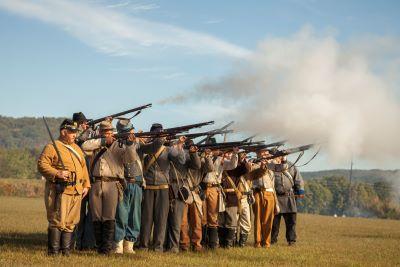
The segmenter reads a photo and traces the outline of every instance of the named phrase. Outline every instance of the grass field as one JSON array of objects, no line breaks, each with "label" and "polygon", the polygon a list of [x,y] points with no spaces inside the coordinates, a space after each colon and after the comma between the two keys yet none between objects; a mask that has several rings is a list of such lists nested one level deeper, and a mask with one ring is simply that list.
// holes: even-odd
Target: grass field
[{"label": "grass field", "polygon": [[356,218],[337,218],[322,216],[300,214],[298,220],[298,244],[294,247],[288,247],[284,241],[284,229],[281,233],[279,243],[270,249],[255,249],[251,247],[251,240],[246,248],[229,250],[219,249],[215,252],[170,254],[166,253],[160,254],[148,252],[139,252],[135,255],[113,256],[99,256],[91,252],[78,252],[68,258],[60,257],[52,258],[46,256],[46,226],[44,204],[41,198],[0,197],[0,266],[31,265],[82,265],[115,266],[157,266],[161,265],[194,266],[216,265],[221,266],[235,265],[246,266],[276,265],[291,266],[327,265],[344,266],[372,266],[400,266],[400,221]]}]

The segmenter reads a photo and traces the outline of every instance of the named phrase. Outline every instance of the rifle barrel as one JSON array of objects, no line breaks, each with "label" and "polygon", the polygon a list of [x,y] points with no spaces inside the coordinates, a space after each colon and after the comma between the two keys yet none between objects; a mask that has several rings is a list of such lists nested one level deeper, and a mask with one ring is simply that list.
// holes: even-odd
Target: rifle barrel
[{"label": "rifle barrel", "polygon": [[92,120],[87,123],[92,126],[93,126],[98,123],[99,123],[109,117],[114,118],[128,114],[133,112],[140,111],[147,108],[151,107],[152,105],[150,102],[149,104],[141,106],[131,109],[121,112],[113,114],[108,116],[102,117],[98,119]]},{"label": "rifle barrel", "polygon": [[57,154],[58,159],[61,164],[61,165],[64,171],[66,169],[65,165],[63,161],[59,150],[57,146],[50,130],[46,120],[44,116],[43,115],[43,120],[46,127],[46,128],[51,140]]}]

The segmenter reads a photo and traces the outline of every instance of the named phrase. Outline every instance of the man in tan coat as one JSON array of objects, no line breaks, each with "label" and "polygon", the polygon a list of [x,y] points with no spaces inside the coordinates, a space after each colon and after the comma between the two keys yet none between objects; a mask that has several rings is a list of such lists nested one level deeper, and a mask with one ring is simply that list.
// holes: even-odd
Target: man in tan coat
[{"label": "man in tan coat", "polygon": [[90,182],[83,152],[75,143],[77,125],[72,121],[67,119],[62,122],[60,129],[60,135],[59,139],[55,141],[60,157],[52,143],[46,145],[38,160],[38,171],[46,178],[45,191],[45,204],[47,213],[48,227],[48,254],[53,255],[57,254],[61,251],[64,255],[69,255],[71,247],[72,236],[75,226],[79,222],[80,216],[81,199],[87,194],[90,187]]}]

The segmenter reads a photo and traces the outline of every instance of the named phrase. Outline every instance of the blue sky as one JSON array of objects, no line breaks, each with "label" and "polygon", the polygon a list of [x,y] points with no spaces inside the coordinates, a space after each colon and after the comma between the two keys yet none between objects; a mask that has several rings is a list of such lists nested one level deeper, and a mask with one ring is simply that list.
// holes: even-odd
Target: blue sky
[{"label": "blue sky", "polygon": [[[345,42],[357,36],[373,35],[398,37],[400,33],[400,1],[301,1],[297,0],[277,1],[177,1],[89,0],[85,1],[47,0],[33,1],[23,0],[0,0],[0,115],[19,117],[24,116],[69,116],[76,111],[82,111],[90,117],[96,117],[151,102],[155,104],[153,109],[143,113],[136,122],[145,129],[154,121],[162,121],[169,126],[212,118],[212,113],[179,105],[158,106],[157,101],[189,90],[205,80],[217,78],[230,70],[267,38],[291,36],[306,25],[312,26],[318,35],[334,31],[338,42]],[[340,167],[321,159],[311,169]],[[361,163],[361,167],[375,167],[377,164]]]}]

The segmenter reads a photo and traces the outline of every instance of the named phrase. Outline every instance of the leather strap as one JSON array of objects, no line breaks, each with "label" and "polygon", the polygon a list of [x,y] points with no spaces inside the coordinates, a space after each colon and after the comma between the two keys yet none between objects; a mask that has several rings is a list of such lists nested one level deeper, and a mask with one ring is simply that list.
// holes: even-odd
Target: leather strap
[{"label": "leather strap", "polygon": [[165,149],[166,148],[163,144],[163,146],[161,146],[159,150],[158,150],[156,154],[153,155],[148,163],[145,167],[144,170],[144,172],[145,174],[154,163]]}]

